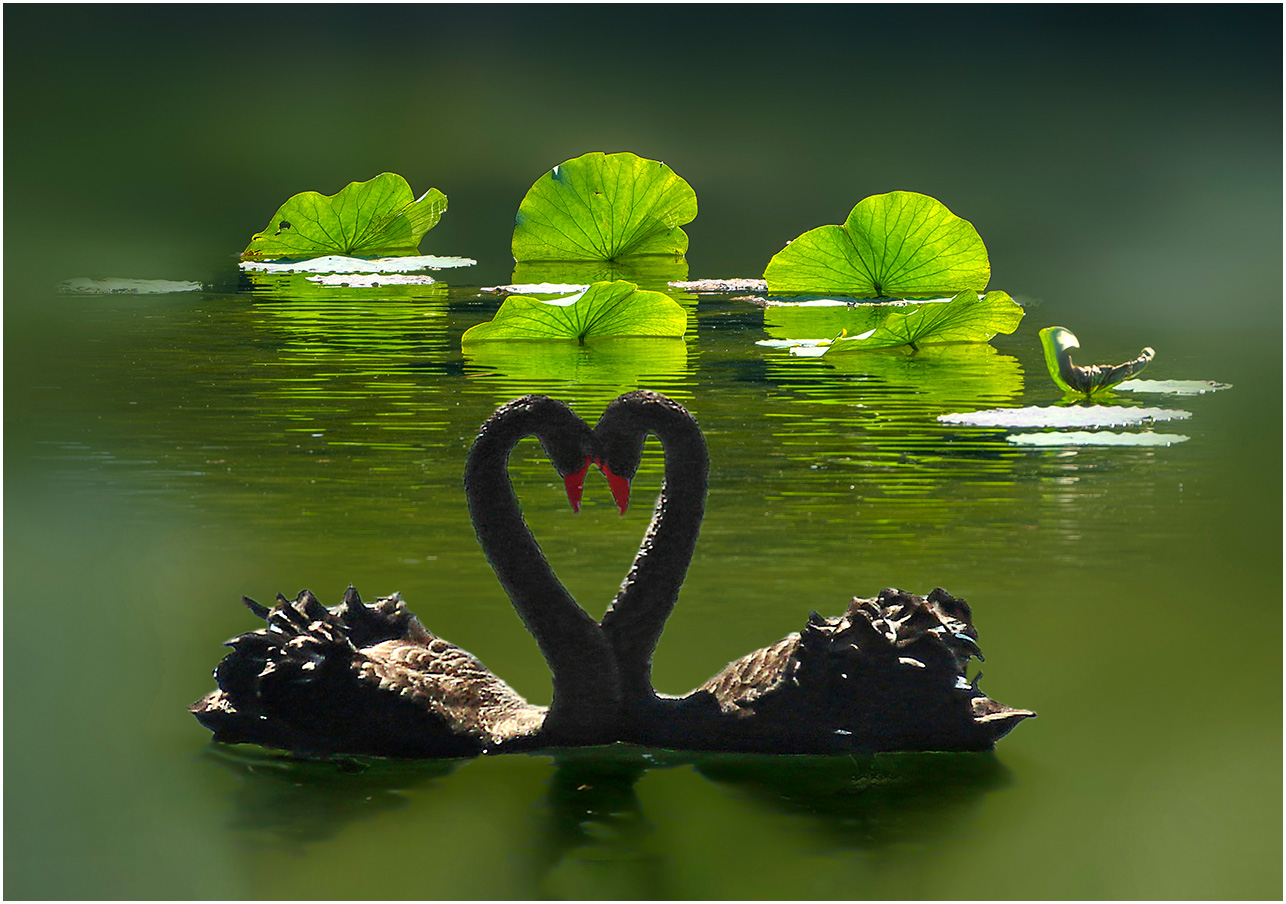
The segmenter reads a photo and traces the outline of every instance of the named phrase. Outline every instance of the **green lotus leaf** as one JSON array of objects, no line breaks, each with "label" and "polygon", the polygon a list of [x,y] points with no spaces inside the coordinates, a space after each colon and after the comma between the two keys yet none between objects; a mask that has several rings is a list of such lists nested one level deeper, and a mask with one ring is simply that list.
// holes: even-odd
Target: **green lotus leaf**
[{"label": "green lotus leaf", "polygon": [[1142,371],[1152,360],[1155,354],[1151,347],[1144,348],[1138,358],[1115,366],[1105,365],[1077,366],[1072,362],[1070,351],[1080,347],[1075,335],[1065,328],[1056,326],[1042,329],[1040,334],[1046,365],[1052,379],[1067,394],[1083,395],[1088,398],[1098,393],[1107,391]]},{"label": "green lotus leaf", "polygon": [[953,295],[965,289],[983,292],[991,276],[986,247],[971,223],[958,217],[937,200],[919,193],[896,191],[867,198],[856,204],[843,226],[823,226],[802,234],[771,259],[764,273],[769,292],[789,294],[834,293],[860,298],[873,297],[921,298]]},{"label": "green lotus leaf", "polygon": [[506,298],[492,321],[468,329],[462,338],[462,343],[505,340],[575,341],[582,343],[590,340],[623,337],[681,338],[687,329],[687,314],[684,308],[661,293],[639,289],[635,284],[624,281],[595,283],[582,293],[551,301],[542,301],[533,297],[517,295]]},{"label": "green lotus leaf", "polygon": [[836,339],[828,350],[832,353],[907,346],[914,349],[923,344],[970,342],[986,342],[999,333],[1009,334],[1016,330],[1024,315],[1022,308],[1004,291],[993,291],[980,298],[974,290],[964,290],[949,301],[926,303],[909,313],[889,313],[881,324],[869,333],[859,337]]},{"label": "green lotus leaf", "polygon": [[683,255],[688,247],[688,237],[680,227],[697,217],[697,198],[689,184],[661,162],[638,157],[631,153],[604,154],[596,151],[560,164],[536,181],[519,206],[511,248],[515,261],[605,261],[640,255]]},{"label": "green lotus leaf", "polygon": [[419,198],[415,198],[407,181],[398,174],[384,173],[364,182],[353,182],[335,194],[326,196],[314,191],[305,191],[291,197],[275,213],[264,230],[254,235],[241,257],[248,260],[284,258],[307,258],[330,254],[351,255],[403,254],[415,255],[423,235],[436,225],[447,208],[447,197],[441,192],[432,188]]}]

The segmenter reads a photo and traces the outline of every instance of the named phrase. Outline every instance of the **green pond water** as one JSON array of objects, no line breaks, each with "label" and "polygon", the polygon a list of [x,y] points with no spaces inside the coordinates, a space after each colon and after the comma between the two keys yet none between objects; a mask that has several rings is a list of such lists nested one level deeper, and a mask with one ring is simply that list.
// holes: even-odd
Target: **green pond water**
[{"label": "green pond water", "polygon": [[[1282,11],[1279,6],[751,6],[266,6],[245,17],[226,7],[5,5],[4,274],[4,895],[8,898],[684,898],[879,899],[1282,898]],[[497,405],[529,391],[555,394],[592,422],[615,395],[641,386],[671,394],[700,418],[712,456],[710,498],[695,561],[654,660],[659,689],[684,693],[736,658],[883,588],[944,589],[970,600],[986,657],[982,687],[1001,703],[1037,710],[990,754],[818,758],[691,755],[620,748],[408,764],[296,762],[255,749],[218,749],[185,707],[209,690],[224,640],[257,625],[238,599],[311,589],[332,605],[351,581],[367,597],[399,590],[429,628],[472,652],[534,702],[548,701],[549,674],[473,539],[460,480],[470,440]],[[699,195],[687,261],[691,277],[757,277],[785,243],[878,192],[922,191],[974,224],[991,254],[992,283],[1028,306],[1020,329],[985,346],[805,359],[754,343],[792,337],[789,314],[728,296],[675,293],[691,317],[687,341],[462,351],[459,336],[500,304],[477,288],[516,280],[509,242],[521,197],[550,166],[591,151],[628,151],[669,164]],[[305,292],[296,278],[242,280],[233,259],[285,199],[306,189],[329,193],[387,170],[451,200],[421,252],[477,259],[429,289]],[[1059,324],[1080,337],[1079,363],[1119,363],[1155,347],[1145,380],[1219,380],[1233,388],[1200,396],[1117,394],[1113,406],[1182,409],[1191,417],[1130,430],[1189,437],[1170,446],[1040,447],[1008,441],[1023,430],[942,423],[939,415],[1059,403],[1036,333]],[[624,517],[595,473],[574,516],[537,444],[526,441],[511,462],[523,509],[561,579],[596,617],[615,593],[642,536],[663,467],[653,440]],[[55,295],[60,280],[107,277],[205,281],[206,292],[148,297]]]},{"label": "green pond water", "polygon": [[[676,293],[692,319],[688,342],[629,340],[590,347],[491,347],[463,355],[458,337],[497,308],[498,297],[465,287],[304,293],[267,278],[228,294],[48,297],[15,322],[28,340],[7,347],[6,892],[10,897],[878,897],[1272,896],[1280,853],[1279,369],[1270,360],[1237,352],[1267,343],[1261,333],[1195,336],[1159,326],[1146,334],[1161,352],[1148,378],[1224,380],[1234,388],[1201,396],[1118,396],[1112,405],[1185,409],[1192,418],[1135,429],[1190,437],[1170,447],[1027,448],[1006,440],[1013,430],[945,425],[937,415],[1060,401],[1041,359],[1037,328],[1074,317],[1050,302],[1033,308],[1017,333],[983,345],[804,359],[758,345],[775,313],[736,297]],[[1039,711],[989,754],[852,757],[695,756],[625,747],[449,762],[299,763],[252,748],[218,748],[184,708],[208,690],[222,640],[256,625],[237,599],[310,588],[333,604],[351,580],[367,596],[399,590],[430,628],[473,652],[533,701],[548,702],[549,675],[472,537],[460,478],[475,429],[499,403],[533,390],[566,399],[591,422],[612,397],[637,385],[661,390],[688,405],[704,426],[712,459],[710,498],[696,560],[655,658],[659,688],[685,692],[730,660],[802,626],[810,609],[838,615],[851,595],[942,586],[971,601],[987,657],[984,688],[999,701]],[[616,589],[649,519],[663,461],[653,439],[624,518],[596,474],[575,517],[537,443],[520,445],[511,468],[529,521],[567,587],[597,618]],[[1137,352],[1082,313],[1075,319],[1096,360],[1123,360]]]}]

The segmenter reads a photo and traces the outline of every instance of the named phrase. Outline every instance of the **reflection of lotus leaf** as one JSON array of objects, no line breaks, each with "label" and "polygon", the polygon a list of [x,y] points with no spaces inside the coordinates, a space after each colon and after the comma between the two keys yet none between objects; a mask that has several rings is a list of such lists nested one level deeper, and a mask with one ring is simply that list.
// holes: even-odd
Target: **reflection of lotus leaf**
[{"label": "reflection of lotus leaf", "polygon": [[966,403],[997,403],[1018,397],[1023,392],[1023,372],[1017,358],[1000,353],[988,344],[962,344],[925,347],[914,353],[904,350],[883,350],[860,356],[828,356],[823,360],[839,373],[865,375],[879,380],[891,387],[913,389],[916,406],[948,407]]},{"label": "reflection of lotus leaf", "polygon": [[322,302],[347,301],[372,303],[378,312],[380,300],[446,300],[448,293],[448,284],[438,281],[428,284],[382,284],[376,287],[326,285],[315,281],[304,273],[280,273],[246,272],[254,297],[282,301],[307,302]]},{"label": "reflection of lotus leaf", "polygon": [[688,250],[688,238],[680,227],[697,216],[697,198],[691,187],[665,164],[626,152],[609,155],[594,151],[558,165],[535,182],[521,202],[511,243],[515,261],[606,261],[634,255],[682,255]]},{"label": "reflection of lotus leaf", "polygon": [[512,280],[513,284],[547,283],[570,284],[591,284],[595,282],[623,280],[635,283],[642,288],[665,292],[670,290],[668,282],[684,280],[688,274],[688,263],[683,256],[657,255],[613,261],[549,261],[519,262],[515,264]]},{"label": "reflection of lotus leaf", "polygon": [[[346,370],[374,373],[395,373],[412,363],[420,364],[429,352],[445,353],[449,346],[447,339],[447,299],[444,286],[438,295],[415,298],[398,297],[372,301],[369,290],[317,289],[321,296],[284,303],[256,303],[252,315],[257,325],[285,333],[288,339],[282,364],[312,365],[328,359],[342,360]],[[405,289],[433,289],[438,287],[397,287]]]},{"label": "reflection of lotus leaf", "polygon": [[687,345],[681,339],[621,338],[585,345],[566,343],[484,343],[464,346],[466,372],[471,379],[494,384],[498,391],[497,397],[507,399],[533,391],[566,395],[571,399],[604,405],[621,393],[642,387],[667,391],[666,384],[682,384],[687,376]]}]

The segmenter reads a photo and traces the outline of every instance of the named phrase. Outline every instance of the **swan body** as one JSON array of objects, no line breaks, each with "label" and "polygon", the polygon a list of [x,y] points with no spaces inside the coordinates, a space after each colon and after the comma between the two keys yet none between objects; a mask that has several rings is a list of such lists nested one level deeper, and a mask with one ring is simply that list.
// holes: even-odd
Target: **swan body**
[{"label": "swan body", "polygon": [[825,619],[813,612],[803,630],[735,661],[690,693],[679,697],[657,694],[650,680],[651,656],[676,599],[697,541],[708,481],[708,456],[698,423],[683,407],[656,393],[641,391],[621,396],[607,408],[595,429],[603,455],[601,462],[622,509],[648,433],[660,438],[666,457],[664,485],[637,559],[601,623],[616,654],[623,691],[621,739],[658,747],[788,753],[987,749],[1032,711],[1008,708],[986,697],[964,673],[970,656],[981,656],[968,604],[937,588],[926,598],[888,589],[874,599],[854,599],[842,617]]},{"label": "swan body", "polygon": [[307,755],[358,754],[413,758],[474,756],[539,731],[545,710],[530,704],[468,652],[430,633],[406,608],[399,594],[366,605],[351,586],[338,607],[326,608],[306,589],[292,601],[281,597],[270,611],[249,599],[246,603],[269,624],[228,641],[232,651],[214,671],[219,688],[190,707],[199,720],[214,733],[214,740],[227,743],[254,743]]},{"label": "swan body", "polygon": [[365,754],[401,757],[456,757],[535,747],[605,743],[615,737],[620,696],[614,655],[597,623],[581,610],[555,577],[525,523],[507,473],[508,455],[521,438],[536,435],[563,478],[574,509],[578,508],[582,482],[595,448],[589,428],[561,402],[531,395],[502,406],[484,425],[470,450],[464,486],[478,538],[510,598],[554,671],[551,707],[532,705],[468,652],[428,632],[397,594],[367,605],[351,586],[338,607],[326,608],[307,590],[291,601],[280,596],[272,609],[244,600],[268,625],[228,641],[232,651],[214,671],[219,688],[189,707],[218,741],[255,743],[307,754]]},{"label": "swan body", "polygon": [[[966,679],[968,660],[981,655],[968,604],[938,588],[924,598],[896,590],[852,601],[843,615],[827,619],[813,612],[801,630],[731,663],[685,696],[658,695],[651,682],[651,657],[683,584],[704,515],[709,459],[701,429],[685,408],[654,391],[626,393],[608,406],[593,432],[562,403],[536,395],[504,405],[484,424],[469,454],[464,481],[475,532],[502,585],[544,654],[553,675],[553,700],[548,708],[531,704],[468,652],[428,632],[397,594],[366,604],[351,586],[338,606],[327,608],[306,590],[269,608],[244,600],[267,626],[229,640],[231,650],[214,673],[219,688],[190,707],[218,741],[255,743],[307,754],[365,754],[402,757],[455,757],[546,747],[627,742],[680,749],[805,753],[988,749],[1031,712],[997,704]],[[665,453],[665,482],[638,555],[600,625],[580,609],[554,575],[523,519],[507,470],[509,454],[522,437],[537,435],[563,480],[575,510],[589,462],[599,463],[623,512],[648,434],[659,437]]]}]

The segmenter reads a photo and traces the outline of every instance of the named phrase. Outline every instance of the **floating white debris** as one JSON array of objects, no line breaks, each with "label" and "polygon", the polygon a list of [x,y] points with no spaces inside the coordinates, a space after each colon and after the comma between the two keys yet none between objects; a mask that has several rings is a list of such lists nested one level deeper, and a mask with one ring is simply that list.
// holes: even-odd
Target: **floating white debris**
[{"label": "floating white debris", "polygon": [[670,281],[667,285],[676,288],[695,292],[699,292],[764,291],[768,288],[764,279],[743,278],[731,278],[727,279],[704,279],[688,281]]},{"label": "floating white debris", "polygon": [[764,340],[757,340],[755,344],[764,347],[786,349],[800,347],[810,348],[815,347],[828,347],[832,341],[828,339],[800,340],[798,339],[766,339]]},{"label": "floating white debris", "polygon": [[831,347],[831,342],[827,342],[810,345],[796,345],[791,347],[789,351],[792,356],[801,357],[823,357]]},{"label": "floating white debris", "polygon": [[94,279],[86,278],[75,278],[64,281],[57,286],[57,292],[64,294],[89,294],[93,295],[112,294],[167,294],[200,291],[203,283],[196,281],[181,281],[117,278]]},{"label": "floating white debris", "polygon": [[1036,446],[1168,446],[1190,440],[1187,435],[1148,433],[1114,433],[1110,431],[1068,431],[1064,432],[1044,432],[1008,435],[1006,439],[1011,443]]},{"label": "floating white debris", "polygon": [[764,301],[765,306],[799,308],[814,307],[848,307],[850,303],[843,300],[835,299],[814,299],[797,302],[789,302],[773,299],[768,299]]},{"label": "floating white debris", "polygon": [[770,298],[764,300],[763,304],[768,307],[800,308],[813,307],[830,307],[843,306],[857,309],[894,308],[917,307],[922,305],[947,303],[952,299],[931,299],[915,301],[901,300],[883,300],[879,301],[822,297],[799,300],[789,300]]},{"label": "floating white debris", "polygon": [[376,288],[386,285],[433,285],[436,281],[432,277],[425,275],[394,273],[386,274],[330,274],[305,277],[308,281],[331,287],[366,288]]},{"label": "floating white debris", "polygon": [[519,294],[523,295],[542,294],[564,294],[584,291],[589,288],[589,284],[536,283],[532,284],[514,284],[480,288],[479,292],[486,293]]},{"label": "floating white debris", "polygon": [[408,256],[367,260],[339,255],[330,255],[313,259],[295,262],[243,261],[240,265],[244,270],[272,273],[405,273],[428,269],[444,269],[476,265],[476,260],[458,257]]},{"label": "floating white debris", "polygon": [[1102,406],[1068,407],[1049,406],[983,410],[975,412],[940,415],[937,420],[946,423],[985,427],[1019,428],[1024,427],[1102,427],[1131,426],[1163,421],[1189,419],[1191,412],[1156,408],[1133,408]]},{"label": "floating white debris", "polygon": [[552,305],[565,306],[569,306],[574,304],[584,296],[589,287],[574,294],[555,299],[545,300],[544,303]]},{"label": "floating white debris", "polygon": [[1127,380],[1114,387],[1115,391],[1185,395],[1197,395],[1231,388],[1231,384],[1220,383],[1213,381],[1155,380]]}]

